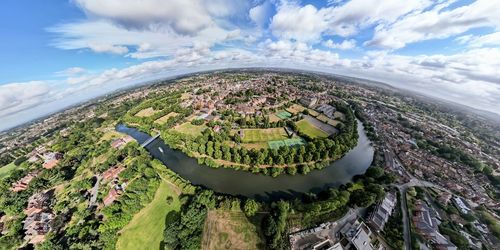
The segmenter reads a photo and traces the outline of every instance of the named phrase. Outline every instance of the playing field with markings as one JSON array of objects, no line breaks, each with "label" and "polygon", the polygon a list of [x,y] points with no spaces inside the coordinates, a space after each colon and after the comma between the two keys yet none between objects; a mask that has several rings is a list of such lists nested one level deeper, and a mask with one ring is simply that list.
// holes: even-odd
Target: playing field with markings
[{"label": "playing field with markings", "polygon": [[265,142],[275,140],[282,140],[287,138],[287,134],[283,128],[271,128],[267,129],[243,129],[243,135],[242,142],[246,143],[257,142]]},{"label": "playing field with markings", "polygon": [[280,140],[274,141],[269,141],[268,143],[270,148],[273,149],[278,149],[279,147],[286,146],[290,146],[288,147],[294,146],[301,145],[305,143],[303,139],[301,138],[293,138],[291,139]]},{"label": "playing field with markings", "polygon": [[166,115],[156,120],[155,123],[162,124],[163,124],[168,121],[168,120],[170,117],[174,117],[178,115],[179,114],[175,112],[171,112]]},{"label": "playing field with markings", "polygon": [[313,125],[312,123],[305,119],[299,120],[301,121],[296,122],[297,128],[298,126],[299,131],[307,135],[312,138],[325,138],[329,136],[329,134]]},{"label": "playing field with markings", "polygon": [[135,114],[135,116],[140,117],[148,117],[153,115],[158,112],[160,111],[156,110],[155,110],[151,107],[144,109]]},{"label": "playing field with markings", "polygon": [[277,116],[281,119],[286,119],[291,117],[292,115],[292,114],[286,111],[280,111],[276,113],[276,117]]}]

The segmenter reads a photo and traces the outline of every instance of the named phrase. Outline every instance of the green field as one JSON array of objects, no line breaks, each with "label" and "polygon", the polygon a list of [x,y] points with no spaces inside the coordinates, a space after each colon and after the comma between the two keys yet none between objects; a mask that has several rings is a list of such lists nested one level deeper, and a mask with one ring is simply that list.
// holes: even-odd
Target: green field
[{"label": "green field", "polygon": [[286,119],[291,117],[292,115],[292,114],[286,111],[280,111],[276,113],[276,117],[277,116],[281,119]]},{"label": "green field", "polygon": [[252,221],[248,219],[242,211],[235,211],[213,210],[208,213],[205,223],[203,232],[201,249],[205,250],[232,249],[264,249],[264,242],[260,235],[260,222],[263,218],[252,218]]},{"label": "green field", "polygon": [[243,129],[243,135],[242,142],[246,143],[259,142],[264,142],[276,140],[282,140],[287,138],[287,134],[283,128],[271,128],[267,129]]},{"label": "green field", "polygon": [[10,174],[10,172],[16,168],[16,164],[15,166],[14,162],[11,162],[11,163],[0,168],[0,179],[6,177]]},{"label": "green field", "polygon": [[268,143],[270,148],[272,149],[276,149],[283,146],[289,146],[289,147],[293,146],[300,145],[304,144],[304,140],[301,138],[294,138],[290,139],[281,140],[273,141],[269,141]]},{"label": "green field", "polygon": [[312,138],[324,138],[328,137],[328,134],[322,130],[318,128],[313,125],[308,121],[304,119],[297,122],[296,123],[297,126],[299,131],[307,135]]},{"label": "green field", "polygon": [[207,128],[206,125],[193,125],[189,122],[187,122],[175,127],[174,126],[174,130],[181,133],[196,136],[201,135],[202,131],[203,131]]},{"label": "green field", "polygon": [[[116,244],[116,249],[133,249],[154,250],[161,249],[160,245],[163,238],[163,232],[165,228],[165,220],[169,211],[179,211],[180,207],[180,203],[178,198],[178,194],[174,191],[173,185],[165,181],[162,181],[159,187],[152,202],[147,205],[135,215],[128,225],[123,228]],[[171,204],[167,204],[166,199],[169,196],[173,197]]]}]

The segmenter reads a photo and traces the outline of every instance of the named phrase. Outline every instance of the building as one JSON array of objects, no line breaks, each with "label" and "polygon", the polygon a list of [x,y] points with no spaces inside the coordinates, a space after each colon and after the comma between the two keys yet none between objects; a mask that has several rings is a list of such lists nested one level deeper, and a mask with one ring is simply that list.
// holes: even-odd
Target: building
[{"label": "building", "polygon": [[326,104],[321,104],[320,106],[316,108],[317,111],[321,113],[322,113],[329,118],[334,119],[335,117],[334,113],[336,112],[336,108],[333,106]]},{"label": "building", "polygon": [[439,232],[439,226],[435,211],[430,208],[426,203],[421,200],[417,200],[415,203],[414,215],[412,219],[414,225],[418,233],[420,234],[436,249],[456,250],[457,249],[455,245]]},{"label": "building", "polygon": [[471,210],[463,201],[460,197],[453,197],[453,202],[458,209],[459,209],[461,213],[466,214],[468,214]]},{"label": "building", "polygon": [[110,168],[104,172],[103,173],[103,180],[106,182],[108,182],[118,177],[118,176],[125,168],[122,166],[115,166]]},{"label": "building", "polygon": [[393,193],[387,193],[383,200],[379,202],[376,206],[374,210],[371,214],[368,220],[368,224],[377,232],[383,231],[384,227],[392,213],[396,205],[397,199],[395,194]]},{"label": "building", "polygon": [[28,188],[29,183],[36,177],[37,177],[39,173],[38,171],[35,171],[31,172],[24,177],[22,178],[18,181],[12,184],[11,191],[15,192],[19,192],[24,190]]},{"label": "building", "polygon": [[314,104],[315,106],[318,100],[316,97],[304,97],[300,99],[300,103],[306,107],[310,108],[314,106]]},{"label": "building", "polygon": [[340,237],[340,243],[343,249],[347,249],[366,250],[379,249],[373,247],[371,241],[371,237],[372,233],[368,226],[358,219],[353,222],[346,223],[342,228],[339,233]]},{"label": "building", "polygon": [[63,157],[63,156],[61,153],[57,152],[49,152],[51,153],[44,154],[43,157],[44,161],[43,166],[43,168],[50,169],[54,168],[60,161]]},{"label": "building", "polygon": [[32,244],[36,244],[41,242],[45,240],[45,235],[52,229],[51,224],[54,218],[54,216],[50,210],[50,201],[52,196],[53,190],[50,191],[42,192],[34,194],[29,198],[27,207],[24,211],[26,217],[23,223],[23,228],[25,231],[25,240]]},{"label": "building", "polygon": [[134,140],[131,136],[127,136],[125,137],[113,140],[111,143],[111,146],[116,149],[120,148],[127,144],[129,142]]}]

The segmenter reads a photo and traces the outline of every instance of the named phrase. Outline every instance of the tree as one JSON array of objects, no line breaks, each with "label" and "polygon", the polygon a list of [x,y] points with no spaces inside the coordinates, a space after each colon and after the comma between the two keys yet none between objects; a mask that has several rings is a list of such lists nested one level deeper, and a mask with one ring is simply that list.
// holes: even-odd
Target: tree
[{"label": "tree", "polygon": [[366,192],[365,190],[357,190],[353,192],[352,192],[350,196],[351,205],[352,204],[354,204],[359,207],[367,207],[371,205],[375,202],[376,198],[376,196],[375,194],[370,192]]},{"label": "tree", "polygon": [[372,178],[377,179],[383,176],[384,174],[384,170],[382,168],[378,167],[372,167],[368,168],[365,174],[367,177],[371,177]]},{"label": "tree", "polygon": [[260,205],[256,201],[252,199],[249,199],[245,201],[244,207],[244,211],[247,217],[249,217],[254,216],[259,209]]}]

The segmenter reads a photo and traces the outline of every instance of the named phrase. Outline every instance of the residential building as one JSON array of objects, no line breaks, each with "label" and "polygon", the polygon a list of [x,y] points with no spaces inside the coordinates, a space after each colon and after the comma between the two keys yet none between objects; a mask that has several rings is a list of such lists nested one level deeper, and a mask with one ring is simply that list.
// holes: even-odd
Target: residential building
[{"label": "residential building", "polygon": [[393,211],[395,206],[396,206],[397,199],[395,194],[390,192],[391,193],[387,193],[383,200],[378,203],[368,219],[368,224],[377,232],[379,232],[383,230],[385,225],[387,222]]}]

